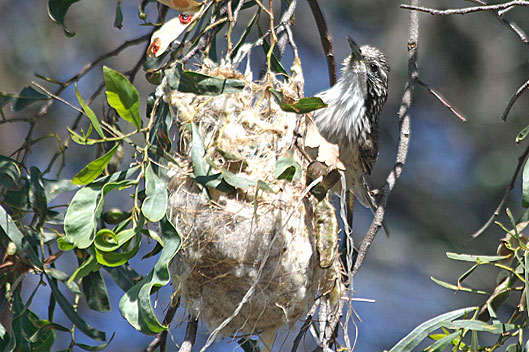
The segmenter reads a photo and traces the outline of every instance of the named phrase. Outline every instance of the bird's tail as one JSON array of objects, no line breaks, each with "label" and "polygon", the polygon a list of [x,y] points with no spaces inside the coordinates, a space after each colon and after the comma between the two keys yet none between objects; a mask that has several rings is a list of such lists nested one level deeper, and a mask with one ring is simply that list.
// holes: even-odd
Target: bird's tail
[{"label": "bird's tail", "polygon": [[[371,188],[368,183],[363,174],[358,181],[353,184],[354,195],[363,206],[370,209],[374,216],[377,209],[376,201],[371,192]],[[385,221],[382,221],[382,225],[387,236],[387,237],[391,236],[389,230]]]}]

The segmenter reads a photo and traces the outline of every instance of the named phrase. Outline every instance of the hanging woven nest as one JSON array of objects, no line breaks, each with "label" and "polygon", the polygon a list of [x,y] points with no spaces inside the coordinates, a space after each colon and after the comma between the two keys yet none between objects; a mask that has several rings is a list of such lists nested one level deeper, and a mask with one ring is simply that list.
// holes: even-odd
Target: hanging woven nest
[{"label": "hanging woven nest", "polygon": [[327,201],[319,202],[308,192],[305,171],[308,161],[292,146],[296,124],[303,135],[306,123],[302,115],[283,111],[271,90],[279,91],[293,100],[299,99],[303,84],[300,65],[294,66],[292,78],[285,84],[270,76],[264,84],[252,82],[227,65],[220,68],[206,62],[198,73],[223,80],[226,88],[236,92],[228,94],[204,95],[183,92],[173,89],[183,84],[185,72],[177,71],[178,83],[170,73],[160,87],[165,102],[171,105],[177,113],[180,128],[179,153],[169,171],[169,207],[171,220],[183,238],[183,246],[171,265],[174,287],[192,315],[204,321],[211,330],[217,329],[222,335],[255,334],[276,329],[295,322],[306,313],[313,303],[317,293],[340,295],[340,265],[336,253],[337,224],[334,210]]}]

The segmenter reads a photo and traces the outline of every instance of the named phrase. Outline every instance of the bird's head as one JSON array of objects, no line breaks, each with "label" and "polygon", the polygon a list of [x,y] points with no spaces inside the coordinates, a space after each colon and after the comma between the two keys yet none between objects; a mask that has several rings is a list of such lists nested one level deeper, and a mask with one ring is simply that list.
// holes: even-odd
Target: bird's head
[{"label": "bird's head", "polygon": [[374,109],[373,113],[378,113],[380,109],[387,99],[388,85],[388,80],[390,69],[386,56],[378,49],[374,47],[366,45],[360,47],[349,37],[347,37],[352,52],[346,62],[345,70],[351,69],[355,71],[365,73],[360,76],[365,77],[368,96],[367,101],[368,109]]}]

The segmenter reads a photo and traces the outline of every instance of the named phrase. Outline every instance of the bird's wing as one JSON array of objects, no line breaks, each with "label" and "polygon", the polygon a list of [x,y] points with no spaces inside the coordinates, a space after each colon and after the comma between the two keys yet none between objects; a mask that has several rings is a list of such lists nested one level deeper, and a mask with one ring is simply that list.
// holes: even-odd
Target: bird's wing
[{"label": "bird's wing", "polygon": [[359,151],[360,157],[363,167],[365,173],[370,174],[373,168],[378,156],[378,124],[371,124],[371,132],[367,136],[365,140],[359,141]]}]

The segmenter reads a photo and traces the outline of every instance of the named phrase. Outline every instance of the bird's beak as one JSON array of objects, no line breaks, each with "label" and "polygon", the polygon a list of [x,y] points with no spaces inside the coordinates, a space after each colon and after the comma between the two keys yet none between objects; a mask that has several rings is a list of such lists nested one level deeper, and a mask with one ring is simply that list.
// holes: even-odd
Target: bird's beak
[{"label": "bird's beak", "polygon": [[361,61],[363,58],[360,48],[356,43],[351,37],[347,36],[347,39],[351,48],[352,52],[352,57],[356,60]]}]

